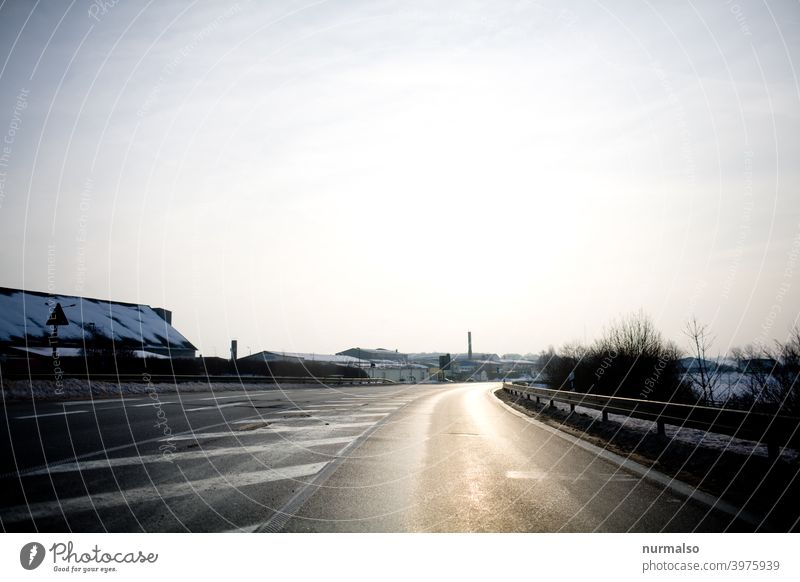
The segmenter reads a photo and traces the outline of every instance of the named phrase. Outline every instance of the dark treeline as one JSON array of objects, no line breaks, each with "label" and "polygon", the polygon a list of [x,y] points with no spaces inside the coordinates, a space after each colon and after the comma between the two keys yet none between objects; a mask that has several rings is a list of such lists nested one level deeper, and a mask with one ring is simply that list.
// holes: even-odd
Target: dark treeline
[{"label": "dark treeline", "polygon": [[691,402],[696,400],[690,387],[681,381],[680,359],[682,355],[680,349],[672,342],[665,340],[649,318],[640,312],[623,318],[608,327],[600,338],[590,345],[577,343],[567,344],[557,351],[552,347],[540,354],[541,375],[547,383],[554,387],[584,392],[632,398],[679,402]]},{"label": "dark treeline", "polygon": [[[689,358],[674,342],[665,339],[648,316],[640,312],[621,318],[606,328],[600,338],[591,344],[569,343],[556,350],[552,346],[539,355],[540,378],[552,387],[582,392],[652,400],[726,406],[796,415],[800,414],[800,328],[794,328],[786,341],[767,346],[733,349],[730,355],[736,367],[725,364],[722,357],[708,357],[714,340],[707,327],[692,319],[684,329],[690,346]],[[725,375],[731,371],[739,372],[734,385],[724,382]]]}]

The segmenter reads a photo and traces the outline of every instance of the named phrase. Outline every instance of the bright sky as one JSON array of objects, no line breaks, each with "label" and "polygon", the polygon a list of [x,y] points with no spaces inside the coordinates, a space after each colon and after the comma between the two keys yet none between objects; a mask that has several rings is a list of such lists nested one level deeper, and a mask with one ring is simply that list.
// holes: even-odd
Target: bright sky
[{"label": "bright sky", "polygon": [[288,1],[220,3],[78,1],[71,4],[10,1],[0,5],[0,195],[0,285],[152,304],[173,309],[175,325],[207,355],[226,355],[230,338],[239,338],[240,352],[273,349],[328,353],[355,346],[397,348],[403,351],[464,351],[469,328],[477,351],[526,353],[575,339],[592,339],[616,316],[643,308],[668,337],[682,341],[680,330],[692,314],[713,327],[718,348],[782,338],[800,314],[800,69],[800,6],[797,2],[739,3],[724,0],[688,3],[513,1]]}]

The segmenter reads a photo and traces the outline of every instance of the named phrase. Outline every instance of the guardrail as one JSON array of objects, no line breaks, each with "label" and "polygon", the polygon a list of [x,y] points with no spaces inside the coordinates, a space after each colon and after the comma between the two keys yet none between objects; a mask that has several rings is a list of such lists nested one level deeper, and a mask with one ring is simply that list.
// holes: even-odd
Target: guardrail
[{"label": "guardrail", "polygon": [[568,403],[573,412],[576,405],[602,411],[602,421],[607,422],[609,413],[623,414],[631,417],[655,422],[659,435],[666,436],[665,425],[692,428],[766,444],[770,457],[777,457],[781,446],[800,447],[800,418],[759,412],[626,398],[518,385],[504,382],[502,388],[512,394],[531,400],[535,398],[538,404],[545,399],[551,407],[554,402]]},{"label": "guardrail", "polygon": [[[62,374],[59,379],[76,379],[122,383],[181,383],[192,382],[211,383],[278,384],[282,383],[303,384],[344,385],[395,384],[394,381],[381,378],[352,378],[336,376],[332,377],[306,377],[231,375],[207,375],[151,374],[144,372],[131,374]],[[8,375],[7,379],[28,380],[53,380],[54,374],[45,374]]]}]

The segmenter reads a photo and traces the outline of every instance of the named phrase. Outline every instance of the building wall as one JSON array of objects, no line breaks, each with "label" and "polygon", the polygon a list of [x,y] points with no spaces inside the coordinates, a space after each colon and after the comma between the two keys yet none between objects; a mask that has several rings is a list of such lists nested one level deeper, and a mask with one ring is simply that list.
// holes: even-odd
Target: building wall
[{"label": "building wall", "polygon": [[422,383],[435,379],[429,379],[428,370],[424,368],[408,367],[401,367],[399,368],[364,368],[370,378],[379,378],[401,383]]}]

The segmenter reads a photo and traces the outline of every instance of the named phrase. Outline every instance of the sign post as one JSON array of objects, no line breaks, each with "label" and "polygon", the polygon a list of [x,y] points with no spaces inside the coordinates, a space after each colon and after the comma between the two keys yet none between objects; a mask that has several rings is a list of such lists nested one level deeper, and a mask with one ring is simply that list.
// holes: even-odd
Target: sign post
[{"label": "sign post", "polygon": [[52,347],[52,355],[53,359],[58,358],[57,346],[58,340],[58,325],[68,325],[69,322],[59,302],[56,304],[49,317],[45,325],[52,325],[53,331],[50,340]]}]

